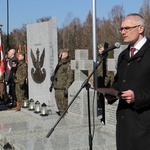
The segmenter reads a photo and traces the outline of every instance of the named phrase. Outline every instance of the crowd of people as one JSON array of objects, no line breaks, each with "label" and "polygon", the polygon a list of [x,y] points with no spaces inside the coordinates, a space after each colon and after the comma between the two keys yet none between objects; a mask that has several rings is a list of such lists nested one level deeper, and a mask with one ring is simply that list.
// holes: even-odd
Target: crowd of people
[{"label": "crowd of people", "polygon": [[14,109],[19,111],[21,109],[22,101],[23,99],[27,99],[28,95],[27,90],[27,66],[25,60],[25,54],[21,52],[16,53],[16,50],[14,49],[10,49],[7,54],[5,58],[5,65],[4,82],[4,93],[3,100],[5,105],[10,109]]},{"label": "crowd of people", "polygon": [[[28,85],[27,76],[28,78],[27,71],[27,65],[25,59],[25,53],[21,52],[16,52],[15,49],[10,49],[7,54],[5,58],[5,68],[4,79],[3,79],[5,87],[4,90],[5,91],[3,99],[6,106],[10,109],[20,110],[21,108],[22,102],[24,99],[28,99]],[[55,92],[56,103],[58,108],[58,110],[57,114],[60,115],[62,114],[68,105],[68,89],[73,82],[74,80],[74,72],[71,68],[70,60],[69,55],[69,49],[65,48],[67,49],[60,49],[58,53],[60,54],[58,56],[60,61],[58,63],[54,72],[53,77],[51,77],[52,84],[51,88],[54,88]],[[50,89],[50,93],[51,91],[53,89]]]}]

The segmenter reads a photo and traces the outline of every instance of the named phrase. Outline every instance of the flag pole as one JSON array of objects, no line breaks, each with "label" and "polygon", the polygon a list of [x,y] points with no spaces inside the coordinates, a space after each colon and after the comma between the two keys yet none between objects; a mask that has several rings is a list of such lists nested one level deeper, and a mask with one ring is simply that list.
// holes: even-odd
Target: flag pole
[{"label": "flag pole", "polygon": [[7,0],[7,52],[9,49],[9,0]]},{"label": "flag pole", "polygon": [[[93,18],[92,22],[93,26],[93,67],[95,68],[97,65],[97,45],[96,40],[97,42],[96,29],[96,0],[93,0],[92,6]],[[94,87],[97,87],[97,71],[95,71],[94,76]]]}]

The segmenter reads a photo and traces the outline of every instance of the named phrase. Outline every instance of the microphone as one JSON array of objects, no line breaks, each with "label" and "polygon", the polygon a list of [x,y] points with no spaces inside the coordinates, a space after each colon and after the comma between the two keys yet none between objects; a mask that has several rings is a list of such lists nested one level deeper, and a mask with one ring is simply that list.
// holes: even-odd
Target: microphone
[{"label": "microphone", "polygon": [[120,47],[120,43],[118,42],[115,43],[115,44],[108,48],[102,51],[99,55],[104,55],[108,52],[116,48],[119,48]]}]

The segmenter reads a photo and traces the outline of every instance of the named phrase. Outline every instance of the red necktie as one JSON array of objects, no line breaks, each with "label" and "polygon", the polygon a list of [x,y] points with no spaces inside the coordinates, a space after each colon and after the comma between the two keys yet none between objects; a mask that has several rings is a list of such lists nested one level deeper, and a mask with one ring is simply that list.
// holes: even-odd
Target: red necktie
[{"label": "red necktie", "polygon": [[131,57],[134,56],[134,53],[136,49],[134,48],[132,48],[130,49]]}]

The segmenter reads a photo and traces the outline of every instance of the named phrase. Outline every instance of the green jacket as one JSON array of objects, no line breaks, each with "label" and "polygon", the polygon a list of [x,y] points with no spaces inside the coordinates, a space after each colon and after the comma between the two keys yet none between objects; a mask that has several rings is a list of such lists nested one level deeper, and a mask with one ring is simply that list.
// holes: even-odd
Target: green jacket
[{"label": "green jacket", "polygon": [[55,76],[54,85],[54,89],[63,90],[68,90],[68,89],[74,80],[74,72],[75,71],[71,70],[71,65],[69,59],[70,58],[64,58],[63,60],[62,58],[59,64],[58,69]]},{"label": "green jacket", "polygon": [[17,84],[23,85],[24,84],[27,77],[27,66],[25,62],[24,61],[20,61],[17,68],[15,82]]}]

